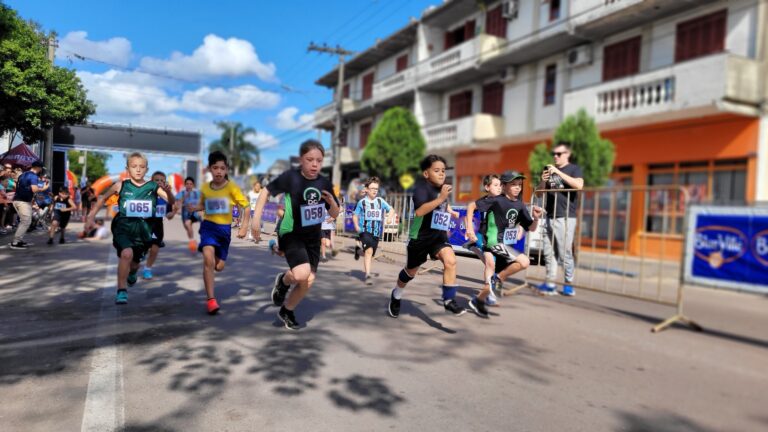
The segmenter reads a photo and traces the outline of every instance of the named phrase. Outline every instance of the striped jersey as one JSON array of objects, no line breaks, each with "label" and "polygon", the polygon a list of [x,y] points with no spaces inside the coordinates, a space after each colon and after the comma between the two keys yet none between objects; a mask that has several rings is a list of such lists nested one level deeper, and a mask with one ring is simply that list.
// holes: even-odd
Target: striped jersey
[{"label": "striped jersey", "polygon": [[385,215],[391,210],[391,206],[387,203],[382,198],[378,197],[372,200],[366,196],[357,203],[355,213],[358,217],[360,228],[362,232],[367,232],[376,237],[381,237],[383,233],[383,223]]}]

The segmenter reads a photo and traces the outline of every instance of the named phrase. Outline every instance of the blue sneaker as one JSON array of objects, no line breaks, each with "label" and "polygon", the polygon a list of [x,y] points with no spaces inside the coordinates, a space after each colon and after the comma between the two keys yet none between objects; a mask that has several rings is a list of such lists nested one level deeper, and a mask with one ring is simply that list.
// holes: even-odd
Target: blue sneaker
[{"label": "blue sneaker", "polygon": [[127,277],[127,283],[129,287],[130,287],[136,284],[138,277],[137,272],[131,272]]},{"label": "blue sneaker", "polygon": [[543,295],[556,295],[557,293],[555,287],[551,286],[546,283],[542,283],[536,288],[538,289],[540,294]]},{"label": "blue sneaker", "polygon": [[147,268],[146,267],[143,271],[143,278],[146,279],[152,279],[153,276],[152,271],[151,269]]},{"label": "blue sneaker", "polygon": [[575,296],[575,291],[572,285],[565,285],[564,284],[563,289],[560,294],[564,296]]},{"label": "blue sneaker", "polygon": [[118,290],[115,299],[115,304],[127,304],[128,300],[127,290]]},{"label": "blue sneaker", "polygon": [[492,292],[494,289],[497,293],[501,294],[503,289],[503,285],[501,280],[498,276],[497,274],[493,274],[491,278],[491,284]]},{"label": "blue sneaker", "polygon": [[270,239],[268,243],[268,247],[270,251],[271,255],[275,255],[275,250],[277,243],[275,239]]},{"label": "blue sneaker", "polygon": [[492,289],[491,291],[487,298],[486,299],[485,304],[488,306],[494,306],[498,305],[498,299],[496,295],[494,293]]}]

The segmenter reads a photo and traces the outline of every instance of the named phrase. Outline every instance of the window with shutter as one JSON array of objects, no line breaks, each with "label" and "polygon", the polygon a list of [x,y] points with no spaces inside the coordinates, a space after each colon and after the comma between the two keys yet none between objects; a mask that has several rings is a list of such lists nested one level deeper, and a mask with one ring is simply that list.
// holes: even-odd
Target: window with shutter
[{"label": "window with shutter", "polygon": [[707,55],[724,51],[725,47],[725,41],[727,17],[727,11],[726,9],[677,24],[676,36],[675,61],[679,62]]},{"label": "window with shutter", "polygon": [[609,45],[604,48],[603,79],[605,81],[619,78],[635,74],[639,72],[639,67],[641,47],[641,35],[633,38]]},{"label": "window with shutter", "polygon": [[483,86],[483,91],[482,112],[488,114],[502,116],[503,112],[503,103],[504,85],[499,82],[495,82]]},{"label": "window with shutter", "polygon": [[451,120],[471,115],[472,111],[472,90],[468,90],[450,96],[449,101],[449,119]]},{"label": "window with shutter", "polygon": [[373,72],[363,77],[362,100],[368,100],[372,98],[373,92],[374,73]]},{"label": "window with shutter", "polygon": [[555,103],[556,87],[556,81],[557,73],[556,64],[546,66],[545,76],[544,95],[544,105],[546,106],[551,105]]}]

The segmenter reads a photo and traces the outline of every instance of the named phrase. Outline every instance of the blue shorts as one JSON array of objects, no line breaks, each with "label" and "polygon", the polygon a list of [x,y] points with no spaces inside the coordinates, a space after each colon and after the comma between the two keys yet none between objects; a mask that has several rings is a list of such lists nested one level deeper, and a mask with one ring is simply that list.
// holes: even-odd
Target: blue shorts
[{"label": "blue shorts", "polygon": [[192,223],[199,222],[201,222],[200,218],[198,217],[198,213],[194,212],[190,212],[183,208],[182,213],[182,221],[191,220]]},{"label": "blue shorts", "polygon": [[199,231],[200,238],[200,242],[198,247],[198,251],[202,252],[204,246],[213,246],[215,250],[215,256],[220,259],[225,261],[227,259],[229,246],[231,241],[231,225],[220,225],[207,220],[204,220],[201,224]]}]

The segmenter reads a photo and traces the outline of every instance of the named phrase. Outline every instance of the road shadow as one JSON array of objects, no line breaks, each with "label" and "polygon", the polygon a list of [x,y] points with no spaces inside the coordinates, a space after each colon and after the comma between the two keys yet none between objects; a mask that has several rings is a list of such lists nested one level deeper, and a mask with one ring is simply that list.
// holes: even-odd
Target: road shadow
[{"label": "road shadow", "polygon": [[623,411],[619,411],[618,414],[621,424],[615,431],[630,432],[715,432],[716,429],[705,427],[697,423],[690,419],[674,413],[662,412],[637,414]]},{"label": "road shadow", "polygon": [[330,381],[331,385],[339,387],[326,393],[328,397],[337,407],[355,412],[362,411],[372,411],[382,416],[395,416],[395,409],[398,404],[404,403],[405,399],[397,395],[386,385],[384,380],[380,378],[364,376],[357,374],[344,378],[337,378]]}]

